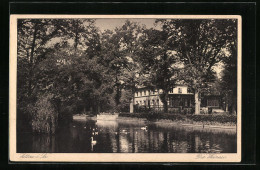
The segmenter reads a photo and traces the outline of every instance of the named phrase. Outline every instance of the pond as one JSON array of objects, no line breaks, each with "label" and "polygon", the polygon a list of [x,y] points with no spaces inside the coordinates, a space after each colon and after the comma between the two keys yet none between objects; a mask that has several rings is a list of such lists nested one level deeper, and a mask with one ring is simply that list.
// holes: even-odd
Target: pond
[{"label": "pond", "polygon": [[237,147],[235,130],[213,129],[207,129],[192,127],[187,127],[172,125],[168,123],[156,123],[147,121],[129,120],[122,119],[111,121],[83,120],[75,120],[67,127],[62,128],[54,135],[35,135],[28,133],[18,133],[17,138],[17,152],[20,153],[164,153],[168,152],[171,153],[235,153]]}]

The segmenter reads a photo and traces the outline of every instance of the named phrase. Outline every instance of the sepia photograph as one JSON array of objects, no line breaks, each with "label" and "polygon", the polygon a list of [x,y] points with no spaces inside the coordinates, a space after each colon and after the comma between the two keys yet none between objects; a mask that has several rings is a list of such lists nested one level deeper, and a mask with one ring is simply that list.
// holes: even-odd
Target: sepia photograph
[{"label": "sepia photograph", "polygon": [[241,23],[241,16],[229,15],[218,16],[202,15],[93,15],[10,15],[10,93],[9,152],[11,161],[63,162],[239,162],[241,158]]}]

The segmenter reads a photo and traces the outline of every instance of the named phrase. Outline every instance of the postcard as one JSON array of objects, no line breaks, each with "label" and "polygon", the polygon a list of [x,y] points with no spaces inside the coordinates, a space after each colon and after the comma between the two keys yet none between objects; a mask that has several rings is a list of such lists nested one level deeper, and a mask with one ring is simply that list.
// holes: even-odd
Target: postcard
[{"label": "postcard", "polygon": [[9,136],[9,158],[11,162],[241,162],[241,78],[241,47],[242,43],[241,34],[241,16],[235,15],[10,15],[10,39]]}]

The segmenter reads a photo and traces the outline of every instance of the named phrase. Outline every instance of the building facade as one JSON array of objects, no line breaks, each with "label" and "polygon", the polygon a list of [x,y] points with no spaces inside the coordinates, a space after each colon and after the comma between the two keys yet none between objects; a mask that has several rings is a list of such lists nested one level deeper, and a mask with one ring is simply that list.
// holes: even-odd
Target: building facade
[{"label": "building facade", "polygon": [[[195,107],[194,99],[194,95],[188,87],[184,85],[177,85],[169,91],[168,96],[168,111],[171,113],[180,113],[178,112],[190,113],[192,112],[194,107]],[[140,88],[135,92],[134,105],[138,108],[142,107],[147,108],[152,108],[156,110],[163,110],[163,104],[160,98],[160,94],[162,94],[162,90],[160,89],[150,90],[149,88],[143,87],[144,88]],[[214,108],[220,108],[221,106],[220,97],[218,96],[203,96],[201,99],[201,107],[206,107],[211,109]]]}]

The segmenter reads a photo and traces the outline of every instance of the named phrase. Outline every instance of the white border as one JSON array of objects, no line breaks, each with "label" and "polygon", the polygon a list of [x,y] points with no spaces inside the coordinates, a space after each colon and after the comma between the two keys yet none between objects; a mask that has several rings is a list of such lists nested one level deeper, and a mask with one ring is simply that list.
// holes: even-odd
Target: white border
[{"label": "white border", "polygon": [[[237,15],[10,15],[10,44],[9,48],[10,52],[9,61],[10,66],[9,71],[9,157],[10,161],[39,162],[241,162],[241,128],[242,104],[241,106],[242,93],[241,89],[242,83],[242,73],[241,75],[242,67],[241,57],[242,51],[242,21],[241,16]],[[159,18],[194,19],[238,19],[238,41],[237,78],[237,120],[237,153],[212,154],[202,153],[48,153],[44,155],[36,153],[29,153],[23,158],[21,153],[16,153],[16,117],[17,79],[17,20],[23,18],[122,18],[136,19],[139,18]]]}]

